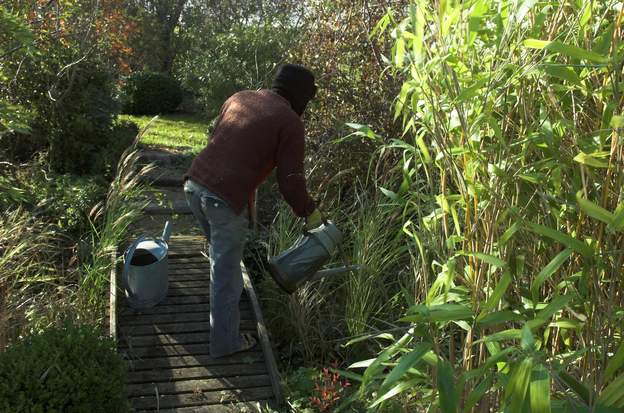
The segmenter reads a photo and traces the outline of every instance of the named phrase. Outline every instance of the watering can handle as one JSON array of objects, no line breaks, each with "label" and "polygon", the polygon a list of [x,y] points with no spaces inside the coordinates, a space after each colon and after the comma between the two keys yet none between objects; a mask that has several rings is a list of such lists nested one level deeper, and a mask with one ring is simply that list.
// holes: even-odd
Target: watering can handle
[{"label": "watering can handle", "polygon": [[[302,231],[303,235],[310,235],[310,231],[304,226]],[[324,217],[322,217],[322,224],[326,226],[331,222]]]},{"label": "watering can handle", "polygon": [[145,236],[141,236],[137,239],[136,239],[126,251],[124,255],[124,268],[122,274],[122,282],[125,289],[130,295],[131,293],[129,286],[129,278],[128,280],[130,263],[135,251],[141,241],[142,242],[145,238]]},{"label": "watering can handle", "polygon": [[166,221],[163,232],[162,237],[162,238],[168,245],[172,230],[171,226],[170,221]]}]

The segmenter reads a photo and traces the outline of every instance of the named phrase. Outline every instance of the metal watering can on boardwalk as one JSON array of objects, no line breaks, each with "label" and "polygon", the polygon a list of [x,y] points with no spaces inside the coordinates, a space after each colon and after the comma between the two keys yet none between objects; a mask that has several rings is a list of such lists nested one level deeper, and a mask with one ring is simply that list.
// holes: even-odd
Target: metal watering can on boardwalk
[{"label": "metal watering can on boardwalk", "polygon": [[131,244],[124,254],[124,269],[122,275],[122,280],[128,305],[135,309],[142,309],[155,306],[166,297],[168,290],[168,243],[171,232],[171,225],[167,220],[163,231],[162,238],[158,239],[141,236]]},{"label": "metal watering can on boardwalk", "polygon": [[283,290],[290,294],[296,291],[304,283],[322,278],[327,276],[341,274],[347,272],[359,270],[360,266],[346,266],[324,270],[320,270],[331,258],[339,248],[343,238],[342,234],[333,222],[327,220],[319,227],[309,231],[305,231],[290,248],[276,256],[269,258],[269,266],[272,277]]}]

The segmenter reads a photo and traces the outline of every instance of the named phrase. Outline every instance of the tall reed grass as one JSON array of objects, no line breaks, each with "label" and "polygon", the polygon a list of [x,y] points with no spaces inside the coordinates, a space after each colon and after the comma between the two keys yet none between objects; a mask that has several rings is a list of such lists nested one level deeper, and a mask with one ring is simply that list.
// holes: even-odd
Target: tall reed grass
[{"label": "tall reed grass", "polygon": [[140,202],[141,196],[145,189],[140,182],[141,178],[151,172],[156,166],[150,164],[141,166],[139,162],[140,157],[138,143],[151,126],[149,124],[140,131],[132,145],[123,153],[119,161],[114,179],[111,183],[107,195],[106,200],[94,207],[90,214],[92,218],[92,230],[90,234],[90,250],[81,268],[81,277],[79,281],[77,293],[77,302],[85,317],[93,322],[100,322],[104,316],[107,303],[107,292],[111,264],[111,256],[126,237],[129,227],[140,218],[148,201]]},{"label": "tall reed grass", "polygon": [[10,192],[3,193],[12,196],[2,201],[6,209],[0,217],[0,349],[23,336],[43,329],[66,318],[96,324],[103,322],[108,296],[107,289],[111,263],[111,254],[124,237],[128,228],[141,214],[141,208],[136,201],[142,189],[138,179],[150,170],[152,166],[138,167],[137,143],[145,130],[139,134],[131,147],[126,150],[119,162],[115,179],[110,185],[106,200],[93,208],[90,214],[91,232],[71,249],[66,246],[72,244],[65,233],[55,224],[43,221],[40,216],[19,206],[22,199],[26,199],[23,189],[8,179],[1,182]]},{"label": "tall reed grass", "polygon": [[[378,24],[371,36],[389,33],[394,42],[387,69],[405,81],[394,107],[395,118],[404,124],[404,137],[379,144],[400,155],[394,179],[381,183],[402,217],[405,242],[412,256],[413,279],[419,282],[412,291],[413,303],[397,324],[404,330],[374,358],[352,366],[356,372],[344,372],[361,383],[351,400],[368,399],[370,410],[383,410],[389,400],[401,394],[418,395],[414,410],[452,412],[486,412],[615,411],[624,407],[624,342],[622,338],[624,238],[624,149],[622,142],[623,73],[622,4],[612,1],[541,2],[529,0],[414,1],[407,10],[390,11]],[[378,138],[359,129],[355,135]]]}]

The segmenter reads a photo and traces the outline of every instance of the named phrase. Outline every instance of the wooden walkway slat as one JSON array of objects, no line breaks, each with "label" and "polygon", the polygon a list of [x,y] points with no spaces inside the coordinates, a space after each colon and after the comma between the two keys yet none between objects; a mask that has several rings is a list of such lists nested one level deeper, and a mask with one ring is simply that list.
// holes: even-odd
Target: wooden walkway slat
[{"label": "wooden walkway slat", "polygon": [[[125,309],[118,313],[118,317],[122,318],[122,323],[124,317],[139,315],[161,314],[182,313],[202,312],[208,310],[208,297],[204,303],[178,304],[171,304],[167,305],[162,303],[153,308],[143,310],[139,313],[133,310]],[[240,309],[243,310],[250,309],[249,303],[241,300]]]},{"label": "wooden walkway slat", "polygon": [[167,382],[179,380],[219,378],[263,374],[267,372],[266,368],[262,362],[260,363],[242,363],[227,365],[208,366],[196,367],[186,367],[133,372],[131,372],[128,383],[136,383]]},{"label": "wooden walkway slat", "polygon": [[261,342],[254,349],[218,359],[209,356],[209,321],[210,271],[209,260],[201,254],[205,247],[204,238],[177,236],[170,239],[169,280],[168,297],[155,307],[138,311],[126,307],[124,294],[111,283],[111,334],[116,337],[119,352],[126,357],[129,366],[128,391],[132,411],[229,413],[260,412],[260,406],[275,406],[281,402],[281,392],[273,355],[252,284],[243,265],[246,292],[241,299],[241,331],[256,333]]},{"label": "wooden walkway slat", "polygon": [[[151,325],[155,324],[159,325],[169,323],[209,321],[209,311],[201,311],[199,312],[176,313],[160,314],[143,314],[132,316],[127,316],[125,317],[123,326],[142,325]],[[241,309],[241,319],[253,319],[253,312],[249,309],[245,310]]]},{"label": "wooden walkway slat", "polygon": [[[230,390],[225,390],[210,392],[186,393],[180,393],[173,395],[161,395],[158,399],[159,405],[161,409],[209,405],[221,404],[230,402],[262,400],[267,398],[272,397],[272,388],[268,386],[254,388]],[[147,397],[131,398],[131,405],[140,412],[141,409],[152,408],[156,402],[155,395]]]},{"label": "wooden walkway slat", "polygon": [[[120,336],[129,335],[133,337],[160,334],[190,333],[209,332],[209,321],[203,322],[189,322],[167,323],[153,323],[146,325],[134,325],[121,327],[120,332]],[[251,319],[241,319],[241,329],[252,330],[255,328],[255,320]]]},{"label": "wooden walkway slat", "polygon": [[215,359],[211,357],[207,354],[207,349],[205,354],[200,354],[180,356],[175,356],[130,360],[131,364],[131,369],[134,371],[162,369],[181,367],[196,367],[216,365],[238,364],[241,360],[241,357],[251,363],[263,361],[263,355],[261,351],[254,349],[253,350],[232,356]]},{"label": "wooden walkway slat", "polygon": [[159,394],[185,393],[190,392],[195,393],[201,391],[201,392],[254,387],[261,387],[270,386],[270,377],[266,374],[261,375],[239,376],[225,378],[188,380],[182,381],[159,383],[137,384],[132,384],[128,386],[128,392],[136,396],[150,396],[154,395],[154,388],[158,389]]}]

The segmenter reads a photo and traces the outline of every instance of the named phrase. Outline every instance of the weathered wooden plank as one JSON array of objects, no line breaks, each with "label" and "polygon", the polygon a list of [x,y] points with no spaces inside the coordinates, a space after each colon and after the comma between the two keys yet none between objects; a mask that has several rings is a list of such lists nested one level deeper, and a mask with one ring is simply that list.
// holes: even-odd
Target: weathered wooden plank
[{"label": "weathered wooden plank", "polygon": [[225,390],[213,392],[200,393],[198,394],[188,393],[173,395],[161,395],[156,401],[156,396],[133,398],[130,401],[133,408],[138,409],[152,409],[157,406],[162,409],[182,407],[187,407],[199,405],[220,404],[231,402],[248,401],[270,398],[272,395],[272,390],[270,386],[253,388]]},{"label": "weathered wooden plank", "polygon": [[[169,323],[203,322],[209,322],[209,311],[205,307],[205,311],[193,313],[179,313],[148,315],[143,314],[125,318],[121,320],[118,325],[123,328],[124,327],[138,325],[157,325]],[[251,309],[240,310],[241,319],[246,319],[251,320],[255,319],[255,315]]]},{"label": "weathered wooden plank", "polygon": [[208,279],[207,276],[205,280],[195,281],[189,281],[183,280],[179,281],[174,278],[170,279],[169,278],[168,285],[170,288],[174,288],[179,287],[177,288],[200,287],[209,287],[210,284]]},{"label": "weathered wooden plank", "polygon": [[145,359],[165,357],[183,356],[204,355],[209,354],[209,348],[208,343],[202,343],[200,344],[193,344],[181,345],[167,346],[135,348],[130,349],[128,348],[122,348],[118,349],[120,353],[124,355],[126,359]]},{"label": "weathered wooden plank", "polygon": [[170,278],[168,284],[169,284],[169,288],[173,289],[178,288],[191,288],[195,287],[202,288],[206,288],[210,287],[210,281],[207,276],[204,280],[191,281],[187,280],[178,280],[174,278]]},{"label": "weathered wooden plank", "polygon": [[201,379],[217,378],[264,374],[267,372],[266,367],[263,363],[245,363],[240,364],[223,365],[204,367],[190,367],[174,368],[166,370],[149,370],[134,372],[128,372],[128,384],[144,383],[182,380]]},{"label": "weathered wooden plank", "polygon": [[209,269],[207,270],[194,268],[188,269],[183,268],[181,269],[172,269],[170,268],[168,272],[170,278],[174,276],[182,275],[186,275],[205,274],[207,277],[209,274]]},{"label": "weathered wooden plank", "polygon": [[109,277],[109,307],[108,311],[109,321],[109,335],[113,340],[117,340],[117,248],[111,253],[111,269]]},{"label": "weathered wooden plank", "polygon": [[[182,313],[200,312],[209,309],[209,302],[203,303],[192,303],[170,304],[161,304],[153,308],[143,309],[139,311],[127,307],[120,311],[118,317],[124,319],[129,316],[140,315],[142,314],[147,315],[161,314]],[[248,300],[241,300],[239,307],[242,310],[250,309],[250,305]]]},{"label": "weathered wooden plank", "polygon": [[175,256],[169,255],[169,259],[201,259],[208,260],[207,256],[206,258],[208,245],[205,241],[197,242],[181,242],[173,240],[169,242],[169,248],[168,252],[171,253],[181,254],[185,253],[188,256]]},{"label": "weathered wooden plank", "polygon": [[249,351],[236,353],[230,356],[216,358],[212,358],[208,353],[207,345],[201,349],[207,354],[180,356],[175,356],[154,358],[142,359],[127,359],[130,371],[154,370],[156,369],[209,366],[233,364],[244,364],[256,362],[261,363],[263,360],[263,354],[260,349],[254,349]]},{"label": "weathered wooden plank", "polygon": [[199,304],[203,303],[208,304],[209,302],[209,296],[201,296],[179,297],[172,297],[168,296],[163,300],[161,304],[165,306],[169,305],[184,304]]},{"label": "weathered wooden plank", "polygon": [[[194,344],[205,343],[209,342],[209,331],[198,332],[188,333],[184,332],[180,333],[164,334],[130,336],[120,334],[118,342],[118,348],[130,348],[135,349],[141,347],[148,347],[174,345]],[[250,329],[248,325],[241,325],[241,332],[255,332],[255,324]]]},{"label": "weathered wooden plank", "polygon": [[180,408],[173,410],[161,410],[160,413],[239,413],[260,413],[268,411],[273,411],[272,409],[273,402],[268,400],[263,400],[261,401],[248,402],[203,406],[199,406]]},{"label": "weathered wooden plank", "polygon": [[209,272],[200,271],[196,273],[169,273],[168,279],[171,281],[181,282],[188,281],[209,281]]},{"label": "weathered wooden plank", "polygon": [[168,297],[180,297],[201,296],[209,296],[209,287],[177,287],[175,288],[170,288],[168,292]]},{"label": "weathered wooden plank", "polygon": [[273,392],[277,405],[282,405],[284,401],[281,388],[279,371],[277,365],[273,352],[266,327],[263,318],[261,308],[254,289],[251,279],[243,262],[241,261],[241,268],[243,276],[244,286],[245,290],[250,301],[257,320],[257,333],[263,350],[267,369],[271,378]]},{"label": "weathered wooden plank", "polygon": [[[210,330],[209,321],[203,322],[166,323],[154,323],[149,325],[127,326],[122,326],[119,330],[120,337],[129,336],[135,337],[145,335],[182,333],[201,332],[207,332]],[[251,318],[249,319],[241,319],[241,328],[247,330],[253,330],[255,327],[255,320]]]},{"label": "weathered wooden plank", "polygon": [[191,263],[200,263],[209,264],[210,262],[208,258],[201,256],[195,256],[197,257],[181,258],[172,258],[168,260],[169,264],[174,265],[179,265]]},{"label": "weathered wooden plank", "polygon": [[211,264],[207,261],[197,261],[195,262],[178,262],[180,263],[170,262],[168,263],[169,267],[173,269],[188,268],[209,268]]},{"label": "weathered wooden plank", "polygon": [[127,389],[130,397],[149,396],[154,395],[156,388],[160,395],[183,393],[198,393],[219,391],[229,389],[240,389],[254,387],[261,387],[270,386],[270,380],[268,375],[264,374],[259,375],[243,376],[238,376],[222,378],[177,381],[173,382],[162,382],[135,384],[129,385]]}]

